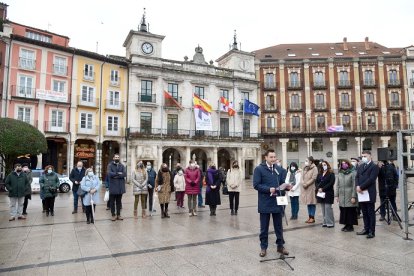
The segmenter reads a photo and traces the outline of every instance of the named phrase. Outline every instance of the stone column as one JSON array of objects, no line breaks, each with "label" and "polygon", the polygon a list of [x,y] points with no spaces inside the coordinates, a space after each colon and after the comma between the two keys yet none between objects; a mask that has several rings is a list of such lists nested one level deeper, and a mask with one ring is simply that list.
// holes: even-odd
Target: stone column
[{"label": "stone column", "polygon": [[355,139],[357,142],[357,156],[361,156],[362,150],[362,144],[365,139],[365,137],[355,137]]},{"label": "stone column", "polygon": [[255,166],[259,165],[262,161],[262,154],[260,146],[258,149],[257,147],[256,154],[256,164],[253,165]]},{"label": "stone column", "polygon": [[218,149],[219,148],[215,147],[213,149],[213,161],[217,168],[218,168]]},{"label": "stone column", "polygon": [[240,169],[243,169],[244,167],[244,165],[242,163],[242,148],[237,148],[237,158],[236,156]]},{"label": "stone column", "polygon": [[162,163],[163,158],[162,157],[163,152],[163,148],[160,144],[158,147],[158,160],[155,160],[154,163],[154,169],[155,167],[157,172],[160,167]]},{"label": "stone column", "polygon": [[340,138],[334,137],[336,138],[330,138],[330,140],[332,143],[332,149],[333,157],[332,155],[333,160],[331,165],[334,171],[337,171],[338,169],[338,159],[337,144]]},{"label": "stone column", "polygon": [[74,164],[74,145],[75,143],[71,141],[68,141],[67,152],[67,174],[69,175],[72,169],[76,164]]},{"label": "stone column", "polygon": [[382,143],[382,147],[387,148],[388,148],[388,143],[391,138],[390,136],[381,136],[380,138]]},{"label": "stone column", "polygon": [[[134,170],[137,163],[137,160],[138,146],[132,145],[130,147],[130,169],[128,174],[128,178],[129,178],[133,170]],[[145,163],[144,165],[146,165]],[[155,168],[154,169],[155,171]]]},{"label": "stone column", "polygon": [[[95,161],[95,173],[100,177],[101,177],[102,171],[101,169],[102,165],[102,144],[101,144],[99,149],[97,146]],[[122,158],[121,161],[122,163]]]},{"label": "stone column", "polygon": [[312,156],[312,142],[314,142],[314,138],[304,138],[304,139],[307,144],[307,157]]},{"label": "stone column", "polygon": [[191,148],[189,147],[185,147],[186,152],[186,156],[185,160],[186,164],[181,164],[182,166],[186,168],[188,165],[189,167],[189,163],[191,159]]},{"label": "stone column", "polygon": [[284,139],[279,139],[279,142],[283,143],[282,144],[282,156],[281,161],[282,159],[282,165],[283,167],[287,167],[287,142],[289,142],[289,139],[287,138],[282,138]]}]

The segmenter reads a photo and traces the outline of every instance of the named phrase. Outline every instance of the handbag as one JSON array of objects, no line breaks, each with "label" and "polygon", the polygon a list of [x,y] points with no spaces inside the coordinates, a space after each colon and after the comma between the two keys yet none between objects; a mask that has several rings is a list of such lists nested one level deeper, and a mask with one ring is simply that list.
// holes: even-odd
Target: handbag
[{"label": "handbag", "polygon": [[106,191],[104,197],[104,201],[107,202],[109,201],[109,191]]},{"label": "handbag", "polygon": [[227,185],[223,185],[222,191],[223,195],[228,195],[228,189]]},{"label": "handbag", "polygon": [[77,195],[82,197],[88,192],[83,191],[80,186],[79,188],[78,186]]}]

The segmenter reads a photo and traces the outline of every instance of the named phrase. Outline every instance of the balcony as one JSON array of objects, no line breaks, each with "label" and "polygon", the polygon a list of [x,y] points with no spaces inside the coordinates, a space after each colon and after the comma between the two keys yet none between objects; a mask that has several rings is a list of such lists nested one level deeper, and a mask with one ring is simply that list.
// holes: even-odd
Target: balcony
[{"label": "balcony", "polygon": [[78,99],[77,100],[78,106],[89,107],[93,108],[97,108],[99,107],[98,103],[98,99],[97,98],[85,97],[81,96],[77,96]]},{"label": "balcony", "polygon": [[327,89],[327,81],[316,81],[312,83],[312,88],[315,90],[323,90]]},{"label": "balcony", "polygon": [[137,101],[138,101],[136,105],[141,105],[156,106],[156,94],[146,94],[138,93],[138,97]]},{"label": "balcony", "polygon": [[400,101],[391,101],[388,107],[388,109],[393,110],[403,109],[402,108],[402,103],[401,105]]},{"label": "balcony", "polygon": [[104,135],[107,136],[111,136],[124,137],[125,135],[124,128],[122,128],[118,127],[118,128],[115,129],[117,130],[111,129],[113,130],[110,130],[107,128],[104,129]]},{"label": "balcony", "polygon": [[314,106],[314,110],[317,111],[327,111],[328,109],[326,104],[324,103],[316,103]]},{"label": "balcony", "polygon": [[18,64],[20,69],[29,70],[35,70],[36,68],[36,60],[32,59],[23,58],[19,58],[19,64]]},{"label": "balcony", "polygon": [[36,89],[34,88],[29,87],[12,85],[11,88],[11,95],[12,97],[16,97],[33,100],[36,100]]},{"label": "balcony", "polygon": [[277,83],[273,82],[265,82],[264,81],[262,90],[265,91],[273,91],[277,90]]},{"label": "balcony", "polygon": [[409,86],[412,88],[414,88],[414,78],[410,78],[409,82]]},{"label": "balcony", "polygon": [[54,75],[63,76],[67,76],[67,66],[57,65],[58,64],[53,64],[53,73]]},{"label": "balcony", "polygon": [[340,89],[351,89],[353,88],[353,84],[351,80],[341,80],[337,81],[337,88]]},{"label": "balcony", "polygon": [[275,105],[266,105],[265,104],[264,109],[263,111],[266,112],[276,112],[277,110],[277,106]]},{"label": "balcony", "polygon": [[353,102],[341,102],[339,105],[338,110],[341,111],[349,111],[354,109],[353,104]]},{"label": "balcony", "polygon": [[124,111],[124,102],[117,100],[105,100],[105,109],[109,110],[120,111]]},{"label": "balcony", "polygon": [[291,103],[288,108],[289,111],[294,112],[303,111],[303,108],[301,103]]},{"label": "balcony", "polygon": [[119,87],[121,82],[121,77],[113,78],[115,77],[110,77],[109,85],[110,83],[110,85],[115,87]]},{"label": "balcony", "polygon": [[380,108],[374,103],[366,103],[364,107],[363,106],[363,110],[377,110]]},{"label": "balcony", "polygon": [[69,123],[64,123],[62,122],[60,123],[56,121],[45,121],[44,124],[44,132],[63,133],[68,133],[69,131]]},{"label": "balcony", "polygon": [[398,88],[402,86],[400,80],[398,79],[394,79],[392,80],[388,80],[387,84],[387,88]]},{"label": "balcony", "polygon": [[361,82],[361,86],[364,88],[376,88],[377,86],[376,82],[374,81],[376,80],[371,80],[371,79],[369,80],[364,80]]},{"label": "balcony", "polygon": [[96,125],[80,124],[82,125],[76,125],[76,129],[78,133],[78,134],[93,135],[98,135],[98,126]]},{"label": "balcony", "polygon": [[95,78],[95,72],[91,71],[85,71],[84,69],[83,74],[83,80],[85,81],[94,82]]},{"label": "balcony", "polygon": [[303,83],[300,81],[288,81],[287,84],[287,89],[290,90],[302,90],[303,88]]},{"label": "balcony", "polygon": [[302,128],[300,126],[296,125],[292,126],[291,127],[291,132],[296,133],[302,132]]}]

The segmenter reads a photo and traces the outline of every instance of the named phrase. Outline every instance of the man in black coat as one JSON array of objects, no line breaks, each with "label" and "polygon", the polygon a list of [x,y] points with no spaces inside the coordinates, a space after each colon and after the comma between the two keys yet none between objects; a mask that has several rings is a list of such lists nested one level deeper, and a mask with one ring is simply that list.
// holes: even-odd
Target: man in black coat
[{"label": "man in black coat", "polygon": [[[82,161],[78,161],[76,167],[72,169],[71,174],[70,172],[69,179],[72,181],[73,185],[72,189],[74,200],[74,208],[72,214],[73,214],[77,213],[79,196],[78,196],[77,192],[80,187],[80,184],[82,180],[85,175],[85,169]],[[82,210],[84,211],[85,209],[82,198],[81,197]]]},{"label": "man in black coat", "polygon": [[[120,158],[119,154],[114,154],[113,161],[108,164],[107,170],[109,178],[109,197],[112,216],[112,221],[119,220],[124,220],[121,216],[122,200],[122,195],[126,192],[125,185],[126,169],[124,165],[120,163]],[[115,203],[116,205],[116,214],[115,211]]]},{"label": "man in black coat", "polygon": [[[397,212],[396,199],[396,191],[398,184],[398,180],[399,178],[397,170],[392,162],[389,162],[385,160],[379,165],[380,167],[378,177],[378,184],[380,200],[381,201],[380,212],[381,217],[379,220],[384,222],[386,213],[386,206],[384,203],[387,197],[388,197],[390,203],[395,212]],[[393,217],[394,220],[397,220],[397,217]]]},{"label": "man in black coat", "polygon": [[360,206],[363,216],[364,225],[364,229],[356,234],[359,235],[367,235],[367,238],[375,238],[375,215],[376,189],[376,181],[379,171],[378,166],[372,161],[371,152],[365,149],[362,153],[362,158],[361,163],[358,167],[355,180],[356,189],[358,193],[362,193],[364,191],[368,191],[369,195],[369,201],[364,202],[360,202]]}]

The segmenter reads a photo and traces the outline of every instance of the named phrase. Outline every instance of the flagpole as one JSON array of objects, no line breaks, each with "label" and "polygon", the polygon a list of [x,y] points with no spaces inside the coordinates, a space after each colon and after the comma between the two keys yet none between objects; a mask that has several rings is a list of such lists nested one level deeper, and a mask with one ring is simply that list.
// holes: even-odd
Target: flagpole
[{"label": "flagpole", "polygon": [[219,138],[220,136],[221,125],[220,127],[221,110],[220,99],[219,98],[218,103],[219,114],[218,119],[218,132],[217,137]]},{"label": "flagpole", "polygon": [[242,135],[241,139],[243,142],[244,130],[244,126],[245,110],[245,99],[243,99],[243,108],[242,123]]},{"label": "flagpole", "polygon": [[164,90],[162,94],[161,107],[161,132],[160,130],[161,134],[160,133],[161,140],[163,137],[163,119],[164,107],[165,97],[165,93]]},{"label": "flagpole", "polygon": [[194,94],[191,101],[191,107],[189,108],[190,114],[190,124],[188,130],[189,128],[189,138],[191,138],[192,137],[191,128],[192,123],[194,114],[193,108],[194,104]]}]

